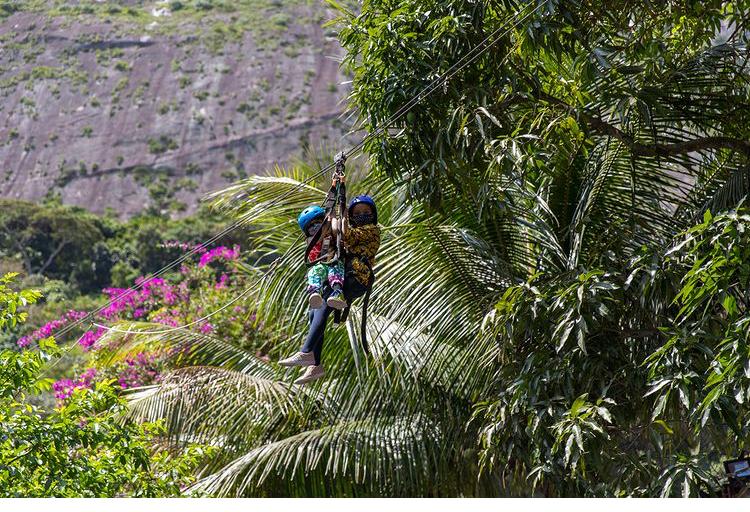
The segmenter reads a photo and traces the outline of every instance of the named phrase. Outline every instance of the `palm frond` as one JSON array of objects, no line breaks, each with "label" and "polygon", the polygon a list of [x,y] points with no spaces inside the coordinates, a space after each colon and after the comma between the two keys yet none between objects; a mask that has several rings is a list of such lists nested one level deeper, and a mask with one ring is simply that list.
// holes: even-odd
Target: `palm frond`
[{"label": "palm frond", "polygon": [[[110,365],[121,362],[142,352],[153,352],[176,367],[193,365],[218,366],[266,378],[274,378],[278,372],[250,353],[241,348],[210,335],[196,332],[185,329],[171,330],[165,325],[152,322],[141,322],[123,321],[115,324],[98,340],[96,348],[96,360],[99,365]],[[169,330],[158,335],[151,333]]]},{"label": "palm frond", "polygon": [[270,496],[352,496],[373,495],[408,496],[449,494],[449,487],[441,491],[440,484],[447,481],[450,475],[455,476],[455,468],[450,468],[444,455],[435,448],[443,445],[438,439],[442,431],[423,417],[392,417],[343,422],[317,429],[304,431],[279,441],[273,442],[249,451],[218,472],[205,478],[196,485],[194,489],[224,496],[265,496],[271,488]]}]

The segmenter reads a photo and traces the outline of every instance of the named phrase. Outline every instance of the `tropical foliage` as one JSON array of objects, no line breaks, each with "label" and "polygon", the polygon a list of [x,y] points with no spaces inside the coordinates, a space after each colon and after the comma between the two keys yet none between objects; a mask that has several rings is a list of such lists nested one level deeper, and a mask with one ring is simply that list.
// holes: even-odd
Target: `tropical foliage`
[{"label": "tropical foliage", "polygon": [[[112,386],[103,381],[92,388],[75,392],[63,406],[50,410],[41,409],[30,402],[28,397],[50,388],[50,380],[42,372],[46,363],[60,353],[52,337],[39,340],[39,350],[21,352],[6,350],[0,352],[0,490],[1,497],[106,497],[123,496],[160,497],[177,496],[193,479],[193,469],[203,460],[204,450],[193,445],[181,453],[170,454],[166,449],[153,449],[155,444],[164,428],[158,423],[137,424],[120,420],[127,406]],[[15,291],[11,286],[14,275],[6,275],[0,281],[0,329],[26,320],[25,307],[40,298],[39,294],[32,290]]]},{"label": "tropical foliage", "polygon": [[[43,279],[67,281],[73,289],[64,298],[69,299],[76,293],[90,293],[113,284],[121,286],[146,273],[155,271],[179,256],[181,250],[170,242],[175,240],[190,243],[208,238],[222,228],[218,218],[204,209],[191,216],[178,220],[170,220],[164,216],[145,213],[125,221],[119,221],[114,215],[99,217],[77,207],[64,206],[53,201],[43,204],[36,204],[19,200],[1,199],[0,204],[0,271],[5,268],[21,271],[35,284],[43,285]],[[217,242],[231,245],[244,236],[239,230],[229,236],[223,237]]]},{"label": "tropical foliage", "polygon": [[[304,389],[290,384],[296,375],[263,360],[296,351],[306,330],[301,239],[294,218],[303,207],[322,201],[327,184],[313,166],[299,166],[244,180],[212,196],[217,211],[254,229],[230,290],[265,327],[262,344],[243,346],[232,333],[203,333],[186,317],[170,330],[151,311],[143,324],[127,317],[94,344],[99,369],[157,349],[163,365],[159,382],[129,394],[131,418],[165,421],[167,440],[176,448],[199,442],[216,448],[189,491],[234,496],[528,496],[634,496],[718,494],[723,481],[720,461],[747,447],[750,364],[748,355],[750,214],[743,204],[750,182],[750,83],[747,70],[747,1],[667,2],[657,10],[651,2],[386,0],[367,0],[358,14],[341,9],[340,38],[349,53],[345,65],[353,75],[352,104],[364,130],[377,133],[366,145],[369,166],[350,158],[349,190],[375,195],[384,232],[368,326],[371,356],[360,351],[357,304],[347,325],[328,330],[323,356],[328,378]],[[377,132],[405,103],[492,33],[499,40],[383,133]]]},{"label": "tropical foliage", "polygon": [[[496,373],[486,375],[496,394],[477,403],[474,421],[481,424],[481,468],[501,471],[512,492],[527,494],[536,489],[548,495],[691,494],[716,491],[720,457],[736,454],[744,445],[743,396],[734,384],[722,387],[721,339],[742,339],[735,321],[746,317],[741,256],[728,263],[706,247],[721,240],[707,234],[727,232],[724,249],[744,230],[744,215],[699,223],[705,212],[733,209],[748,192],[748,151],[747,2],[668,2],[656,12],[648,2],[543,2],[514,6],[512,2],[404,2],[370,1],[359,15],[346,16],[342,39],[349,52],[347,64],[355,74],[353,97],[365,127],[373,132],[428,80],[445,70],[489,34],[499,29],[499,42],[385,134],[367,145],[375,167],[405,186],[415,199],[425,201],[454,222],[462,202],[480,230],[465,221],[466,238],[487,249],[479,260],[491,265],[500,280],[481,274],[476,304],[487,304],[483,333],[497,341]],[[515,29],[508,11],[515,8],[521,12]]]}]

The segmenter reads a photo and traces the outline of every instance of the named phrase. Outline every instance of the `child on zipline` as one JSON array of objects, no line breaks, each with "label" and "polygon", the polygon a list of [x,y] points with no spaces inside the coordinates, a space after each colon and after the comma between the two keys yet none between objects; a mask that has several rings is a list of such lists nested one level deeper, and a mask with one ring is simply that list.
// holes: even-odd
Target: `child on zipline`
[{"label": "child on zipline", "polygon": [[[377,208],[371,196],[362,195],[354,198],[349,204],[346,215],[343,242],[345,253],[345,265],[340,260],[328,263],[321,261],[310,267],[307,276],[307,288],[311,311],[310,316],[310,329],[306,340],[299,352],[288,358],[278,361],[281,366],[306,366],[307,370],[294,384],[305,384],[323,377],[325,373],[321,361],[324,333],[327,319],[333,309],[341,310],[347,307],[347,299],[351,300],[362,295],[373,284],[374,276],[372,269],[380,243],[380,229],[377,224]],[[298,219],[299,225],[307,237],[308,244],[319,228],[327,229],[330,223],[324,223],[325,211],[322,207],[312,206],[303,210]],[[315,246],[308,252],[308,261],[312,262],[317,260],[326,246],[324,242],[329,233],[322,232]],[[329,256],[335,257],[335,237],[331,237],[327,245]]]},{"label": "child on zipline", "polygon": [[[324,231],[319,237],[317,242],[309,252],[307,258],[309,262],[321,260],[310,267],[307,273],[307,290],[310,309],[319,309],[325,304],[321,293],[325,284],[330,285],[332,291],[326,300],[327,305],[335,309],[342,310],[348,305],[343,295],[344,267],[342,261],[336,259],[336,237],[331,231],[329,224],[323,225],[325,210],[319,206],[310,206],[301,212],[298,218],[298,223],[306,238],[306,245],[310,244],[317,231],[322,227]],[[320,254],[325,250],[325,254]]]}]

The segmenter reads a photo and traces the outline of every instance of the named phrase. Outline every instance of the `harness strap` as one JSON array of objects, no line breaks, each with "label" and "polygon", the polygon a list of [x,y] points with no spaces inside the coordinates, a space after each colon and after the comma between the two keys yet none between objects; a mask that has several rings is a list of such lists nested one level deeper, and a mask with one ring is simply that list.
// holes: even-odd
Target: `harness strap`
[{"label": "harness strap", "polygon": [[[363,295],[361,324],[360,325],[360,336],[362,348],[366,354],[370,354],[366,328],[367,320],[367,311],[370,297],[374,281],[374,271],[367,261],[370,272],[370,278],[366,288],[365,294]],[[334,321],[337,325],[347,320],[350,309],[350,306],[348,306],[342,311],[334,311]]]},{"label": "harness strap", "polygon": [[[346,215],[346,188],[343,179],[345,175],[345,166],[346,156],[343,152],[336,156],[334,177],[340,177],[335,186],[332,185],[327,194],[323,205],[325,212],[325,217],[319,228],[313,235],[307,245],[304,257],[304,263],[309,267],[321,262],[332,263],[343,260],[345,256],[343,246],[344,225],[343,220]],[[330,236],[326,237],[322,244],[320,255],[315,261],[309,261],[309,255],[320,239],[326,227],[332,228],[332,220],[337,204],[339,209],[336,213],[337,221],[336,225],[340,231],[337,235],[336,240],[336,253],[334,259],[330,260],[328,258]]]},{"label": "harness strap", "polygon": [[[309,255],[313,249],[320,239],[324,230],[325,226],[330,223],[329,219],[326,217],[323,222],[313,235],[307,245],[306,250],[304,256],[304,263],[309,267],[314,265],[328,258],[326,256],[320,256],[313,261],[309,261]],[[321,254],[325,254],[324,248],[322,246],[321,250]]]},{"label": "harness strap", "polygon": [[[366,328],[367,318],[367,309],[372,288],[368,287],[363,297],[362,310],[362,315],[360,329],[361,344],[363,349],[366,354],[370,354]],[[346,321],[350,311],[350,306],[347,306],[346,308],[340,311],[338,310],[334,311],[334,323],[338,325]]]},{"label": "harness strap", "polygon": [[307,245],[304,257],[304,263],[309,267],[327,259],[328,244],[324,241],[323,245],[326,246],[321,248],[321,256],[313,261],[309,261],[309,255],[320,239],[327,226],[330,226],[330,215],[335,206],[338,195],[336,188],[332,186],[328,192],[323,204],[325,211],[325,215],[324,220],[308,242]]},{"label": "harness strap", "polygon": [[369,345],[367,339],[366,322],[367,324],[367,310],[372,289],[371,285],[367,290],[363,298],[362,308],[361,329],[361,342],[364,352],[368,355],[370,354]]},{"label": "harness strap", "polygon": [[370,354],[366,328],[367,320],[367,312],[369,301],[375,278],[374,270],[369,259],[366,259],[366,263],[369,269],[370,273],[369,281],[367,285],[365,294],[363,298],[362,308],[361,329],[361,342],[364,352],[369,355]]}]

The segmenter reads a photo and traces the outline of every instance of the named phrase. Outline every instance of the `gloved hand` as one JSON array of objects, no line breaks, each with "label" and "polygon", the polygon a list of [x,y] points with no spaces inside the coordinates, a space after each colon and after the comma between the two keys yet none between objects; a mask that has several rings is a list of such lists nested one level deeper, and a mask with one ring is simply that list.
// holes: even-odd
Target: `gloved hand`
[{"label": "gloved hand", "polygon": [[332,179],[332,187],[336,187],[337,185],[341,183],[341,184],[345,183],[345,176],[343,175],[334,174],[333,178]]}]

